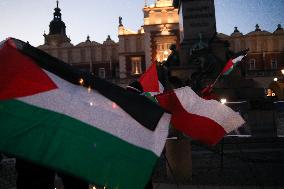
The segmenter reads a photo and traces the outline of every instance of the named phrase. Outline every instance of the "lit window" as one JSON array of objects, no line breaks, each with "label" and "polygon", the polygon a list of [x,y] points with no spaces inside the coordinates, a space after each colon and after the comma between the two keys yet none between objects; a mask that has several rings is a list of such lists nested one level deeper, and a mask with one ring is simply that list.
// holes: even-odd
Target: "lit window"
[{"label": "lit window", "polygon": [[276,96],[275,92],[271,89],[266,89],[266,96],[269,97],[275,97]]},{"label": "lit window", "polygon": [[142,74],[141,63],[141,57],[131,57],[131,74],[133,75]]},{"label": "lit window", "polygon": [[104,79],[105,77],[105,68],[99,68],[98,75],[99,77]]},{"label": "lit window", "polygon": [[172,44],[170,43],[167,44],[167,49],[170,49]]},{"label": "lit window", "polygon": [[277,69],[277,60],[275,59],[271,59],[271,69]]},{"label": "lit window", "polygon": [[266,96],[272,96],[272,90],[270,89],[266,89]]},{"label": "lit window", "polygon": [[256,63],[255,59],[250,59],[249,64],[249,70],[255,70],[255,61]]},{"label": "lit window", "polygon": [[158,47],[161,46],[162,48],[157,48],[157,52],[156,57],[157,61],[160,62],[167,60],[167,59],[171,52],[170,48],[172,44],[170,43],[166,43],[162,44],[158,44]]}]

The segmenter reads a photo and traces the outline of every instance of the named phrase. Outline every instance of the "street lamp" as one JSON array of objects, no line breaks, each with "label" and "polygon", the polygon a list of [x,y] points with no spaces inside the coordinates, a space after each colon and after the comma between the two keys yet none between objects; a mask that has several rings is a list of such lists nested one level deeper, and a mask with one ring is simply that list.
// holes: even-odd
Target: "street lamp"
[{"label": "street lamp", "polygon": [[278,81],[278,78],[276,78],[272,79],[276,82]]},{"label": "street lamp", "polygon": [[224,98],[220,99],[221,104],[224,104],[228,101]]}]

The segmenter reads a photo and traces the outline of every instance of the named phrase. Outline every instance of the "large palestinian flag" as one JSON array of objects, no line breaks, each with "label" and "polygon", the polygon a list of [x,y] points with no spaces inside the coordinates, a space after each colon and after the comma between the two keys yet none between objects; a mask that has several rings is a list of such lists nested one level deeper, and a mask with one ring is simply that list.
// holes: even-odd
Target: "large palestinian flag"
[{"label": "large palestinian flag", "polygon": [[143,189],[151,175],[152,169],[164,146],[168,133],[168,127],[170,119],[170,115],[166,113],[158,106],[147,98],[130,92],[87,73],[80,72],[69,65],[19,40],[9,39],[0,44],[0,151],[18,157],[77,176],[91,183],[118,189],[122,188]]}]

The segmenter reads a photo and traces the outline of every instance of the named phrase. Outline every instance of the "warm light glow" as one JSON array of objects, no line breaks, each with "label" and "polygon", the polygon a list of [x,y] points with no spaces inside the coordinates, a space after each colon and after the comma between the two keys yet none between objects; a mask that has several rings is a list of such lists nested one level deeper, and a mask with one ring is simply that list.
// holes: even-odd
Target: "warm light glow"
[{"label": "warm light glow", "polygon": [[170,34],[166,25],[164,25],[161,32],[161,35],[169,35]]},{"label": "warm light glow", "polygon": [[156,59],[159,63],[160,62],[160,58],[157,54]]},{"label": "warm light glow", "polygon": [[117,108],[117,107],[116,103],[112,103],[112,107],[113,109]]},{"label": "warm light glow", "polygon": [[94,187],[93,185],[92,189],[96,189],[95,185]]},{"label": "warm light glow", "polygon": [[278,78],[274,78],[274,81],[277,82],[278,80]]},{"label": "warm light glow", "polygon": [[138,69],[138,65],[137,67],[136,65],[134,74],[140,74]]},{"label": "warm light glow", "polygon": [[223,98],[219,101],[223,104],[224,104],[228,101],[224,98]]},{"label": "warm light glow", "polygon": [[284,76],[284,69],[282,69],[281,72]]},{"label": "warm light glow", "polygon": [[131,65],[132,63],[131,67],[132,66],[131,70],[131,74],[135,75],[140,74],[141,74],[141,57],[131,57]]},{"label": "warm light glow", "polygon": [[80,78],[79,82],[81,86],[82,84],[83,86],[84,81],[83,78]]},{"label": "warm light glow", "polygon": [[272,96],[272,90],[271,89],[267,89],[267,93],[266,96]]},{"label": "warm light glow", "polygon": [[125,27],[121,26],[119,28],[118,34],[119,32],[119,35],[123,35],[124,33],[124,28]]},{"label": "warm light glow", "polygon": [[141,27],[140,33],[143,34],[145,33],[144,29],[145,28]]},{"label": "warm light glow", "polygon": [[274,94],[273,92],[271,96],[276,96],[275,92]]},{"label": "warm light glow", "polygon": [[163,53],[163,60],[166,61],[168,59],[169,53],[170,50],[165,50]]},{"label": "warm light glow", "polygon": [[172,6],[173,3],[172,0],[159,0],[161,1],[156,1],[156,6],[159,7],[168,7]]},{"label": "warm light glow", "polygon": [[92,92],[91,91],[91,87],[89,85],[88,89],[88,93]]}]

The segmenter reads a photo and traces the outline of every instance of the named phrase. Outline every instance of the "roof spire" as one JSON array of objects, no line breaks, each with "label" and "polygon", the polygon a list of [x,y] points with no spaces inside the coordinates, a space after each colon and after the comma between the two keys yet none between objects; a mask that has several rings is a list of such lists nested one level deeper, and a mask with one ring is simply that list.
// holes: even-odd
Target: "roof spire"
[{"label": "roof spire", "polygon": [[60,14],[61,9],[58,7],[59,1],[57,0],[56,3],[57,5],[55,9],[53,10],[55,11],[54,14],[54,19],[62,20],[61,19],[61,12]]}]

